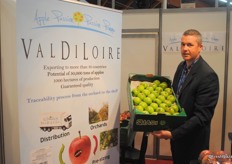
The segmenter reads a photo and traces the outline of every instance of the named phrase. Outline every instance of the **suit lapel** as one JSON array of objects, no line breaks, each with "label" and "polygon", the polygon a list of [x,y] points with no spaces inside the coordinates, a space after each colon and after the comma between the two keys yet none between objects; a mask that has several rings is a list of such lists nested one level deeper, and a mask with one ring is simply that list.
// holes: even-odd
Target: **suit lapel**
[{"label": "suit lapel", "polygon": [[193,77],[193,75],[195,74],[191,73],[191,70],[190,72],[186,78],[184,82],[180,91],[180,95],[179,93],[180,96],[182,92],[191,81],[192,81]]},{"label": "suit lapel", "polygon": [[188,85],[193,79],[195,75],[196,75],[198,71],[198,69],[200,64],[201,66],[202,60],[201,56],[191,69],[183,84],[179,94],[180,97],[182,93]]}]

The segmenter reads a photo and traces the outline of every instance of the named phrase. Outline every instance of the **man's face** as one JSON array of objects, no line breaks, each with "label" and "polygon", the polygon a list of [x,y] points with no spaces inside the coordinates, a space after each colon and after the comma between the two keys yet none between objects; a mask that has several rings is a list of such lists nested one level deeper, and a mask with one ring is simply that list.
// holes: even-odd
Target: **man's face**
[{"label": "man's face", "polygon": [[181,52],[182,58],[188,63],[186,64],[191,64],[196,59],[200,56],[200,52],[201,52],[203,46],[201,45],[203,44],[198,44],[197,39],[197,37],[195,36],[189,35],[187,36],[182,36],[181,41]]}]

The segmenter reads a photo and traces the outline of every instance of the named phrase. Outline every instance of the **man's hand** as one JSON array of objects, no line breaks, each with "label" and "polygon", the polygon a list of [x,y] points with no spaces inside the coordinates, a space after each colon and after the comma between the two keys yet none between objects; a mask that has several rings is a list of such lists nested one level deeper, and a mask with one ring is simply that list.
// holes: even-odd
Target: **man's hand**
[{"label": "man's hand", "polygon": [[162,130],[158,131],[153,131],[151,134],[161,139],[172,139],[172,135],[170,131],[165,130]]}]

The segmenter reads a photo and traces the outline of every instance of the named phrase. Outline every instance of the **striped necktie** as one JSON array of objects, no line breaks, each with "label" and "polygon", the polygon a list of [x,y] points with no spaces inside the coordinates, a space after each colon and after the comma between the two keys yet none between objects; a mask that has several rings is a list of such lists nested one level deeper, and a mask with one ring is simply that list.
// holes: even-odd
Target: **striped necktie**
[{"label": "striped necktie", "polygon": [[182,72],[178,85],[177,94],[176,95],[178,99],[179,97],[179,95],[181,91],[182,87],[187,76],[190,71],[192,65],[188,66],[190,67],[185,67],[182,71]]}]

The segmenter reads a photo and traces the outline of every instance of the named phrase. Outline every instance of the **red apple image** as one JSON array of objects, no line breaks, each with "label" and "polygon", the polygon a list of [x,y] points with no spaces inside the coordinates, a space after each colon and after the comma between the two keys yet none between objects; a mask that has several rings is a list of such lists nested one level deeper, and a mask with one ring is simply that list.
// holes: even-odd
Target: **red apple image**
[{"label": "red apple image", "polygon": [[72,142],[70,143],[69,152],[69,157],[72,163],[73,164],[82,164],[86,163],[90,155],[91,147],[91,141],[89,137],[87,136],[81,136],[80,131],[79,132],[79,137],[74,138]]}]

